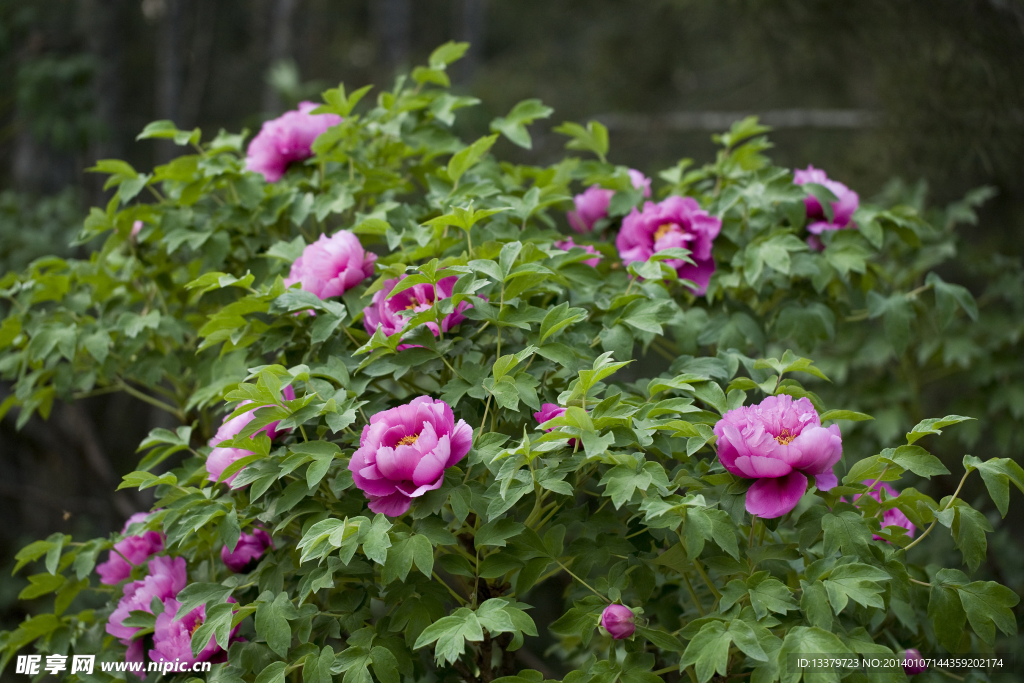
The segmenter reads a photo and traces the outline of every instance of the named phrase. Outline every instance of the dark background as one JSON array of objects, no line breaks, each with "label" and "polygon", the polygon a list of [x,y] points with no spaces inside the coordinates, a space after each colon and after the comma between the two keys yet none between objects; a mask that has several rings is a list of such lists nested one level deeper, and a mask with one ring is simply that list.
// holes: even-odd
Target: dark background
[{"label": "dark background", "polygon": [[[897,176],[942,205],[972,189],[986,184],[998,190],[966,237],[971,245],[1019,257],[1024,184],[1024,2],[1016,0],[572,0],[0,0],[0,273],[48,253],[72,254],[66,245],[89,205],[106,203],[99,179],[83,171],[97,159],[117,156],[143,170],[168,158],[175,148],[133,139],[149,120],[172,119],[182,128],[201,126],[208,137],[220,128],[256,130],[262,121],[343,80],[349,88],[389,84],[395,73],[424,60],[432,49],[448,39],[471,40],[473,48],[452,72],[456,90],[479,97],[484,104],[461,112],[466,136],[478,134],[521,99],[537,97],[557,110],[550,123],[598,118],[610,128],[613,160],[651,173],[689,157],[702,164],[715,153],[709,136],[750,112],[774,127],[774,161],[789,168],[814,164],[870,199]],[[47,423],[34,418],[19,432],[10,414],[0,422],[0,627],[10,628],[25,615],[15,598],[24,579],[9,578],[13,554],[22,544],[60,530],[87,538],[119,527],[128,514],[149,504],[135,493],[111,494],[122,474],[134,470],[136,445],[153,426],[168,426],[158,412],[128,396],[118,394],[57,407]],[[499,154],[530,163],[546,163],[561,154],[562,138],[536,130],[531,153],[500,142]]]}]

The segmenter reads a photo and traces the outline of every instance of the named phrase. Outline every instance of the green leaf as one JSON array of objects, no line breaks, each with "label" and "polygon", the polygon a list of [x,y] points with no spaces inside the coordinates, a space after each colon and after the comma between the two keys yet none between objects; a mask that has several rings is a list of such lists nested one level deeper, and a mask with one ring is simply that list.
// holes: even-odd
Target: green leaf
[{"label": "green leaf", "polygon": [[553,131],[573,138],[565,146],[569,149],[591,151],[604,163],[609,147],[608,131],[606,127],[597,121],[589,121],[586,128],[577,123],[567,121]]},{"label": "green leaf", "polygon": [[219,646],[226,650],[228,646],[232,618],[235,605],[231,603],[219,603],[205,608],[205,617],[201,625],[192,633],[191,644],[193,655],[197,656],[210,642],[213,637]]},{"label": "green leaf", "polygon": [[385,564],[388,551],[391,545],[391,540],[388,532],[393,526],[384,514],[377,514],[371,524],[362,543],[363,551],[367,558],[381,565]]},{"label": "green leaf", "polygon": [[995,644],[996,627],[1008,636],[1015,636],[1017,631],[1016,619],[1012,610],[1021,599],[1013,590],[992,581],[974,582],[956,589],[965,612],[972,627],[982,640],[990,646]]},{"label": "green leaf", "polygon": [[716,672],[722,676],[726,675],[729,657],[729,648],[732,638],[725,624],[719,621],[709,621],[701,627],[700,631],[691,639],[681,659],[680,664],[681,670],[693,665],[699,683],[706,683]]},{"label": "green leaf", "polygon": [[963,630],[967,617],[956,589],[958,585],[966,585],[969,581],[960,571],[943,569],[939,571],[932,580],[928,608],[928,617],[932,624],[939,644],[951,652],[956,652],[960,641],[964,634]]},{"label": "green leaf", "polygon": [[1024,468],[1009,458],[993,458],[984,462],[974,456],[965,455],[962,463],[968,472],[975,470],[979,471],[989,493],[1003,517],[1007,514],[1009,503],[1009,485],[1011,481],[1020,491],[1024,492]]},{"label": "green leaf", "polygon": [[839,513],[828,513],[822,517],[821,522],[824,533],[824,556],[829,557],[834,555],[841,549],[844,556],[867,554],[872,532],[862,516],[855,512],[847,510]]},{"label": "green leaf", "polygon": [[840,677],[835,672],[818,669],[805,670],[796,665],[796,658],[790,655],[818,655],[831,656],[851,654],[850,650],[835,634],[816,627],[797,626],[789,630],[778,653],[778,660],[780,664],[781,683],[797,683],[802,679],[819,683],[838,683]]},{"label": "green leaf", "polygon": [[179,609],[175,616],[176,621],[201,605],[214,605],[225,603],[232,592],[232,587],[209,583],[191,583],[179,592],[176,598],[180,604]]},{"label": "green leaf", "polygon": [[887,299],[873,290],[868,292],[866,301],[869,317],[873,319],[882,317],[887,337],[898,355],[902,354],[909,342],[911,331],[911,323],[916,317],[914,309],[906,295],[902,293],[893,294]]},{"label": "green leaf", "polygon": [[[292,634],[288,621],[298,618],[298,614],[287,593],[281,592],[270,602],[260,602],[257,607],[255,617],[255,626],[257,634],[264,639],[271,650],[283,658],[286,657],[291,644]],[[268,598],[272,595],[268,592],[264,595],[260,595],[261,599]]]},{"label": "green leaf", "polygon": [[747,580],[751,604],[758,619],[763,618],[770,611],[776,613],[784,614],[790,611],[797,611],[798,607],[791,590],[779,580],[772,577],[765,578],[768,572],[759,572]]},{"label": "green leaf", "polygon": [[859,412],[844,410],[830,410],[820,415],[820,419],[823,423],[828,420],[845,420],[856,421],[875,420],[872,416]]},{"label": "green leaf", "polygon": [[941,428],[974,419],[974,418],[956,415],[949,415],[943,418],[931,418],[923,420],[914,427],[906,436],[908,444],[912,444],[924,436],[931,434],[941,434]]},{"label": "green leaf", "polygon": [[136,140],[149,139],[172,139],[176,145],[182,146],[187,144],[196,145],[200,142],[201,136],[200,128],[196,128],[191,131],[180,131],[172,121],[168,120],[158,120],[148,124],[136,138]]},{"label": "green leaf", "polygon": [[834,611],[837,615],[844,609],[850,599],[865,607],[886,608],[882,596],[884,589],[878,582],[890,580],[890,576],[882,570],[862,563],[842,564],[833,569],[823,583]]},{"label": "green leaf", "polygon": [[547,118],[553,113],[553,109],[544,105],[539,99],[527,99],[516,104],[507,116],[496,118],[490,122],[490,130],[505,135],[510,141],[519,146],[528,149],[532,149],[532,139],[525,127],[539,118]]},{"label": "green leaf", "polygon": [[497,138],[497,134],[483,137],[453,155],[448,164],[447,171],[452,182],[457,184],[462,175],[476,164],[490,150]]},{"label": "green leaf", "polygon": [[926,478],[933,476],[949,474],[949,471],[938,458],[919,446],[913,445],[905,445],[897,448],[892,453],[891,457],[883,457],[882,462],[890,462],[906,470],[911,471],[920,476]]},{"label": "green leaf", "polygon": [[524,525],[509,518],[499,518],[486,523],[477,530],[474,537],[475,547],[480,548],[487,546],[505,547],[507,539],[515,537],[523,531]]},{"label": "green leaf", "polygon": [[978,320],[979,313],[977,304],[973,296],[968,289],[960,285],[945,283],[935,272],[930,272],[927,276],[925,281],[926,285],[932,285],[935,293],[936,305],[940,327],[944,329],[951,323],[958,305],[974,322]]},{"label": "green leaf", "polygon": [[335,662],[335,655],[333,649],[329,646],[325,646],[318,652],[315,650],[306,656],[302,669],[302,677],[303,683],[333,683],[333,679],[331,673],[331,668]]},{"label": "green leaf", "polygon": [[541,323],[539,334],[539,339],[542,344],[550,336],[574,323],[587,319],[587,310],[580,308],[570,308],[568,302],[564,302],[549,310]]},{"label": "green leaf", "polygon": [[436,641],[435,652],[435,658],[439,666],[443,662],[454,663],[465,652],[465,641],[478,642],[483,640],[483,629],[475,613],[466,608],[459,608],[451,615],[442,618],[425,628],[416,641],[412,649],[417,650]]},{"label": "green leaf", "polygon": [[448,65],[460,59],[470,47],[470,43],[466,42],[461,42],[449,41],[433,50],[429,57],[428,62],[431,68],[438,69],[443,69]]}]

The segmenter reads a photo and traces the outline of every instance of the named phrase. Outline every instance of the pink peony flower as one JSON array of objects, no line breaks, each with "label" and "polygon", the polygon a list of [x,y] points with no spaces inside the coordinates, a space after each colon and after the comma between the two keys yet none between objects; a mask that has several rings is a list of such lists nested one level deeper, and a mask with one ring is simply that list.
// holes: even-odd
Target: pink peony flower
[{"label": "pink peony flower", "polygon": [[[388,280],[382,289],[374,293],[370,306],[364,308],[364,327],[371,336],[379,326],[385,335],[390,336],[403,329],[411,316],[431,308],[435,300],[451,297],[458,276],[445,277],[438,281],[435,288],[426,283],[414,285],[390,298],[388,296],[400,280],[407,276],[395,279]],[[442,319],[440,330],[446,333],[465,319],[463,311],[473,306],[467,301],[461,301],[453,311]],[[437,322],[428,322],[424,323],[433,333],[435,337],[439,334]],[[399,349],[410,347],[412,345],[400,345]]]},{"label": "pink peony flower", "polygon": [[859,205],[859,195],[840,182],[829,179],[823,170],[808,166],[807,170],[795,170],[794,175],[794,184],[801,185],[808,183],[820,184],[828,189],[837,197],[837,201],[832,202],[833,216],[832,223],[827,220],[822,206],[816,197],[808,196],[804,200],[808,218],[812,221],[808,226],[808,231],[816,235],[828,230],[836,230],[857,227],[852,221],[852,217]]},{"label": "pink peony flower", "polygon": [[903,667],[907,675],[914,675],[922,673],[928,669],[927,663],[922,657],[919,651],[913,648],[909,648],[902,653],[903,657]]},{"label": "pink peony flower", "polygon": [[305,247],[302,254],[292,264],[289,275],[284,281],[286,288],[298,282],[303,290],[311,292],[321,299],[325,299],[341,295],[367,278],[373,276],[376,254],[366,253],[358,239],[352,232],[343,230],[330,237],[322,234],[317,241]]},{"label": "pink peony flower", "polygon": [[[917,527],[909,520],[904,513],[897,508],[893,508],[883,512],[882,517],[882,526],[896,526],[901,527],[907,530],[907,536],[913,538]],[[877,501],[881,502],[881,497],[878,488],[874,486],[876,480],[868,480],[861,483],[871,488],[869,495]],[[885,490],[889,499],[898,497],[899,493],[891,486],[885,482],[881,482],[877,485]],[[873,535],[873,540],[886,540],[877,535]],[[862,494],[861,494],[854,497],[854,503]]]},{"label": "pink peony flower", "polygon": [[221,560],[232,572],[241,573],[252,569],[268,548],[273,547],[272,537],[264,530],[256,527],[252,534],[242,533],[234,550],[230,551],[226,545],[221,548]]},{"label": "pink peony flower", "polygon": [[795,400],[789,395],[768,396],[758,405],[741,407],[728,411],[713,429],[717,439],[718,457],[728,471],[738,476],[757,480],[746,494],[746,511],[763,518],[775,518],[791,512],[808,488],[808,476],[813,476],[817,487],[825,492],[838,484],[832,468],[842,455],[841,433],[837,425],[822,428],[818,414],[807,397]]},{"label": "pink peony flower", "polygon": [[281,178],[291,162],[303,160],[312,156],[312,145],[316,138],[328,129],[341,123],[342,118],[334,114],[309,114],[320,105],[310,102],[301,102],[297,111],[290,111],[275,119],[266,121],[249,145],[246,162],[246,169],[263,175],[267,182],[275,182]]},{"label": "pink peony flower", "polygon": [[[132,567],[142,563],[151,556],[163,549],[165,538],[163,534],[155,531],[145,531],[142,535],[129,536],[114,544],[114,550],[110,551],[106,562],[97,565],[96,571],[100,578],[101,583],[109,585],[116,584],[130,576]],[[131,524],[144,522],[149,513],[141,512],[132,515],[126,522],[121,533],[126,533]]]},{"label": "pink peony flower", "polygon": [[[605,189],[597,185],[593,185],[582,193],[574,197],[575,210],[567,213],[567,218],[571,227],[578,233],[588,233],[593,231],[594,225],[598,220],[607,217],[609,205],[615,190]],[[651,197],[651,179],[644,176],[641,172],[630,168],[629,175],[634,188],[638,189],[643,188],[643,195],[646,199]]]},{"label": "pink peony flower", "polygon": [[584,260],[583,263],[592,267],[596,267],[600,260],[599,252],[591,245],[577,245],[571,237],[567,238],[568,239],[556,241],[554,244],[555,247],[562,250],[567,251],[574,247],[579,247],[588,253],[595,255],[595,258]]},{"label": "pink peony flower", "polygon": [[664,261],[676,270],[680,277],[692,280],[697,286],[696,294],[704,294],[715,267],[711,252],[713,242],[721,230],[721,220],[710,215],[699,207],[698,203],[691,197],[672,196],[657,204],[648,201],[640,213],[635,208],[624,219],[616,244],[624,264],[647,261],[654,253],[670,248],[685,248],[691,252],[690,256],[695,266],[675,258]]},{"label": "pink peony flower", "polygon": [[129,583],[125,586],[123,595],[116,608],[111,614],[106,627],[106,632],[118,638],[127,645],[139,628],[123,625],[132,611],[142,611],[152,614],[151,604],[154,597],[162,601],[176,596],[187,584],[186,561],[181,557],[169,557],[157,556],[148,561],[149,575],[142,580]]},{"label": "pink peony flower", "polygon": [[[539,425],[551,420],[560,417],[565,414],[566,408],[550,403],[545,403],[541,405],[541,410],[533,414]],[[571,448],[576,447],[576,438],[570,438],[566,444]],[[547,432],[554,431],[551,429],[546,429]]]},{"label": "pink peony flower", "polygon": [[[218,646],[212,634],[209,642],[197,656],[193,656],[191,646],[191,636],[205,621],[205,606],[201,605],[175,621],[174,617],[181,605],[175,598],[164,600],[164,611],[156,617],[153,638],[154,647],[149,652],[150,662],[178,662],[188,665],[217,658],[222,660],[225,652]],[[229,641],[234,639],[239,627],[238,625],[230,632]],[[233,597],[229,597],[228,602],[237,602]]]},{"label": "pink peony flower", "polygon": [[[221,447],[218,444],[236,437],[255,416],[255,407],[254,409],[223,422],[213,438],[208,443],[213,449],[207,458],[206,465],[209,481],[216,482],[225,469],[236,461],[253,454],[252,452],[241,448]],[[279,433],[277,429],[278,421],[274,421],[259,429],[256,433],[265,432],[271,440],[275,439]],[[285,399],[294,401],[295,395],[292,386],[286,386],[281,392]],[[233,488],[232,483],[238,473],[236,472],[224,481]]]},{"label": "pink peony flower", "polygon": [[356,485],[367,497],[371,511],[395,517],[408,511],[413,499],[442,486],[445,469],[459,462],[472,447],[473,430],[461,419],[456,425],[451,407],[443,401],[421,396],[407,404],[376,413],[362,431],[359,448],[354,453],[349,464]]},{"label": "pink peony flower", "polygon": [[631,609],[623,605],[617,604],[610,604],[603,610],[600,620],[601,624],[613,639],[620,640],[630,637],[635,631],[635,616]]}]

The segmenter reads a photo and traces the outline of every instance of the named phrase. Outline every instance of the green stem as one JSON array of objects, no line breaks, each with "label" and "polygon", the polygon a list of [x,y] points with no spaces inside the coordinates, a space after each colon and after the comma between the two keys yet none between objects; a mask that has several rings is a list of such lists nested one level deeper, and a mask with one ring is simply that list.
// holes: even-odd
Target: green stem
[{"label": "green stem", "polygon": [[[963,476],[956,490],[953,495],[944,507],[938,512],[943,512],[949,508],[957,497],[965,481],[971,472],[967,471]],[[932,530],[938,521],[937,517],[929,526],[924,533],[903,549],[906,551],[910,549],[922,541]]]},{"label": "green stem", "polygon": [[612,602],[607,597],[597,591],[565,566],[561,561],[556,559],[555,562],[574,579],[587,588],[596,595],[610,604]]},{"label": "green stem", "polygon": [[693,588],[686,574],[682,574],[683,581],[691,598],[695,605],[697,610],[701,617],[706,616],[706,613]]},{"label": "green stem", "polygon": [[702,579],[716,599],[720,600],[722,596],[708,576],[698,559],[693,559],[692,562],[695,568]]}]

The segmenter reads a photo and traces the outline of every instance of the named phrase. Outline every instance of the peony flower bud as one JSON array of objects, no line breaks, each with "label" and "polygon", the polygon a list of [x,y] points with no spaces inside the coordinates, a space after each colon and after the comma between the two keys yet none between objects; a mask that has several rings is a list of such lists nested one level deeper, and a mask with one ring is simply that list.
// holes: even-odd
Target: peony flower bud
[{"label": "peony flower bud", "polygon": [[913,648],[909,648],[903,652],[903,667],[907,675],[913,675],[922,673],[928,669],[928,667],[918,650]]},{"label": "peony flower bud", "polygon": [[[610,202],[615,193],[613,190],[603,188],[594,184],[582,193],[574,197],[575,210],[567,213],[567,219],[571,227],[578,233],[584,234],[592,232],[597,221],[607,217]],[[629,169],[628,173],[632,184],[635,189],[642,189],[644,198],[651,198],[651,180],[635,169]]]},{"label": "peony flower bud", "polygon": [[620,640],[630,637],[635,631],[635,616],[632,610],[624,605],[616,604],[610,604],[603,611],[601,617],[601,624],[613,639]]}]

